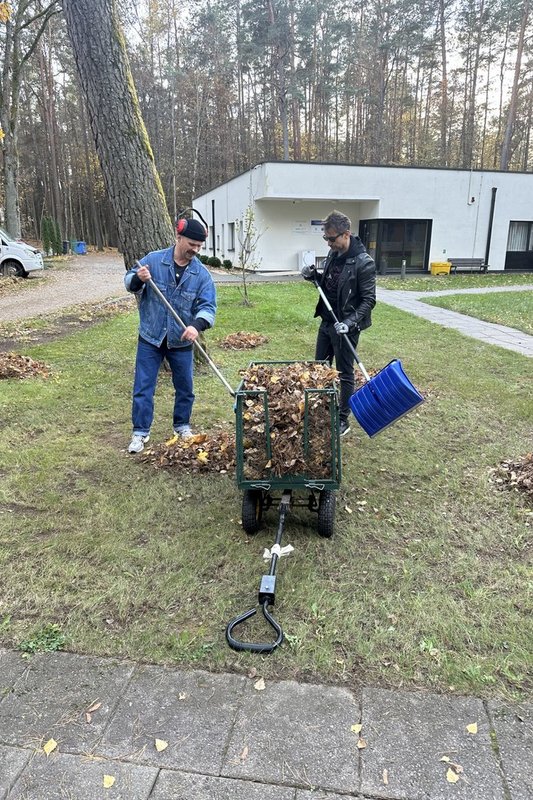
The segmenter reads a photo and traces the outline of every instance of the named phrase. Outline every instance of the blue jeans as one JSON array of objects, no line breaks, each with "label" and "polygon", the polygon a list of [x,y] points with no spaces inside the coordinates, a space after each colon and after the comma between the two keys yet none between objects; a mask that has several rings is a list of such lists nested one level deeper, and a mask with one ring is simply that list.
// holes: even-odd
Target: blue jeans
[{"label": "blue jeans", "polygon": [[138,341],[133,392],[132,414],[133,434],[145,436],[149,434],[153,419],[154,411],[154,398],[158,373],[165,356],[171,368],[175,395],[173,417],[173,426],[175,430],[179,425],[189,424],[194,399],[193,386],[193,356],[192,347],[169,349],[165,338],[160,347],[151,344],[139,337]]}]

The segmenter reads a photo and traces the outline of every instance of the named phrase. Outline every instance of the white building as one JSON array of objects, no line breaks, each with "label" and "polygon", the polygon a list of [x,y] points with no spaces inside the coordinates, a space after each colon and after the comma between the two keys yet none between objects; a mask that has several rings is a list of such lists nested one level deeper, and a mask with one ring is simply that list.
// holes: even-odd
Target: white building
[{"label": "white building", "polygon": [[327,163],[263,162],[195,199],[193,205],[210,224],[206,253],[237,263],[246,209],[252,208],[257,235],[252,260],[260,271],[297,271],[303,260],[322,259],[327,253],[320,222],[334,208],[350,216],[353,232],[358,233],[382,273],[399,271],[405,259],[408,272],[428,271],[432,262],[444,262],[451,258],[481,258],[493,271],[512,270],[533,270],[533,173],[376,166],[359,166]]}]

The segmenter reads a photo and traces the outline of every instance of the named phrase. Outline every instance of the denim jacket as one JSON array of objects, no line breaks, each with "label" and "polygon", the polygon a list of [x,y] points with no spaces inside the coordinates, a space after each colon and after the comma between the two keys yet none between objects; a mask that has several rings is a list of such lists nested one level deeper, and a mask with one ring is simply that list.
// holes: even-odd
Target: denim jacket
[{"label": "denim jacket", "polygon": [[[197,318],[205,319],[211,328],[214,324],[216,311],[216,291],[211,275],[198,258],[194,257],[183,274],[180,283],[176,286],[176,281],[173,256],[174,246],[167,249],[153,252],[148,254],[140,260],[140,264],[148,267],[153,281],[174,308],[187,327]],[[146,341],[156,346],[160,346],[166,336],[169,348],[190,347],[190,342],[181,340],[183,329],[177,322],[148,284],[143,284],[140,291],[134,292],[139,299],[139,313],[140,317],[139,334]],[[133,268],[126,272],[124,279],[126,289],[132,292],[131,285],[132,279],[138,268]]]}]

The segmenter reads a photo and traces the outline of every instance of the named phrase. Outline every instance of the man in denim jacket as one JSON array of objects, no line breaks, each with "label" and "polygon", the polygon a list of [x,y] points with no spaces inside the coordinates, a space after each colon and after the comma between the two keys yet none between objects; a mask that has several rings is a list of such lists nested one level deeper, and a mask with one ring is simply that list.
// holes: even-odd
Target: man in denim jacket
[{"label": "man in denim jacket", "polygon": [[[184,439],[192,437],[190,418],[194,399],[193,386],[193,344],[200,332],[214,325],[216,310],[216,291],[210,273],[196,256],[207,236],[205,226],[195,219],[181,220],[177,224],[175,245],[167,249],[150,253],[140,260],[141,266],[128,270],[124,280],[126,289],[138,296],[140,320],[132,403],[133,436],[127,452],[140,453],[149,439],[154,411],[154,397],[159,369],[165,357],[170,365],[175,393],[173,423],[174,433]],[[164,306],[148,283],[151,278],[186,325],[184,330]]]}]

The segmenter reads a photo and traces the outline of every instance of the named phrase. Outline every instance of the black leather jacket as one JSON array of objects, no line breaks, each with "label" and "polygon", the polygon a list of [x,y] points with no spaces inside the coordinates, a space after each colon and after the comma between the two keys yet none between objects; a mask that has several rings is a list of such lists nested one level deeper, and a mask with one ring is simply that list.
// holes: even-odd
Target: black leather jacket
[{"label": "black leather jacket", "polygon": [[[351,235],[354,246],[355,254],[347,258],[339,279],[337,291],[337,305],[339,320],[348,324],[351,332],[368,328],[371,324],[371,312],[376,302],[376,269],[374,261],[366,251],[358,236]],[[323,264],[323,272],[316,271],[308,280],[315,280],[322,286],[334,256],[334,251],[330,251]],[[329,321],[330,315],[321,297],[315,309],[315,317],[320,316],[325,320]]]}]

